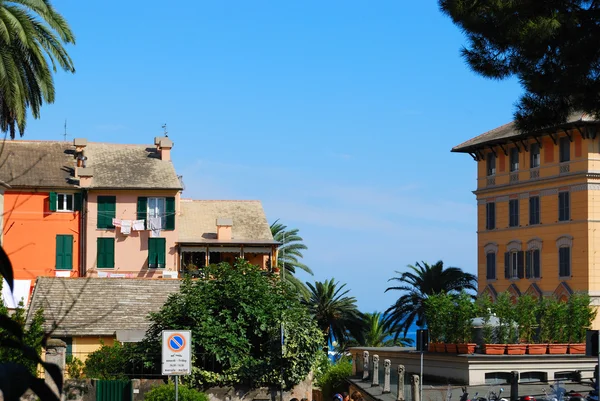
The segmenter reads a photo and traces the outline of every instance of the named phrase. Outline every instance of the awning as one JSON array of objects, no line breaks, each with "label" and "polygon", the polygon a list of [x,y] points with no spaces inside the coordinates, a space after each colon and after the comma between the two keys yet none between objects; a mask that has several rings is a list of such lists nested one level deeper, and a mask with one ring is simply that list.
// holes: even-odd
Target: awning
[{"label": "awning", "polygon": [[230,253],[241,253],[241,247],[217,247],[211,246],[213,247],[209,247],[209,252],[213,252]]},{"label": "awning", "polygon": [[271,252],[271,248],[267,247],[244,247],[244,253],[261,253],[270,254]]}]

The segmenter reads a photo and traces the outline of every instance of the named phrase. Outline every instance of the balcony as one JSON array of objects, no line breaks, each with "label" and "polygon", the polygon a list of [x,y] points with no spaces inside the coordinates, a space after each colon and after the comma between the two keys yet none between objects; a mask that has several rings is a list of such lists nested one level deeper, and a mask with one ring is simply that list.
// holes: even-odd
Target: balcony
[{"label": "balcony", "polygon": [[519,180],[519,173],[517,172],[515,172],[510,174],[509,182],[512,183],[518,182]]},{"label": "balcony", "polygon": [[488,177],[487,178],[487,186],[495,186],[496,184],[495,178],[494,176],[490,176]]},{"label": "balcony", "polygon": [[559,174],[565,174],[570,172],[570,165],[568,164],[561,164],[559,167]]},{"label": "balcony", "polygon": [[539,168],[532,168],[530,171],[530,179],[539,179],[540,175],[540,171]]}]

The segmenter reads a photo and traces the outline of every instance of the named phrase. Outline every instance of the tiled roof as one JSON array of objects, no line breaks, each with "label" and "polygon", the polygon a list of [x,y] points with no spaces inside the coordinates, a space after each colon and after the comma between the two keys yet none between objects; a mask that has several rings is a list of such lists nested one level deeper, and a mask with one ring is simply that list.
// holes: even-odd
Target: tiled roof
[{"label": "tiled roof", "polygon": [[47,141],[35,141],[7,140],[0,147],[0,182],[14,188],[25,188],[29,187],[44,188],[73,188],[76,182],[72,180],[74,146],[67,142]]},{"label": "tiled roof", "polygon": [[577,122],[600,122],[599,120],[587,114],[580,112],[570,114],[565,124],[555,127],[549,127],[541,131],[527,134],[523,134],[516,130],[515,123],[513,122],[506,124],[468,140],[452,148],[452,152],[471,152],[486,145],[503,144],[518,139],[533,135],[538,136],[548,133],[557,128],[571,125]]},{"label": "tiled roof", "polygon": [[169,295],[178,291],[181,281],[174,279],[136,279],[114,278],[67,278],[39,277],[35,286],[27,318],[28,325],[35,311],[42,308],[44,312],[46,330],[52,330],[55,323],[59,326],[53,331],[53,336],[113,336],[116,330],[146,330],[149,326],[148,313],[158,311],[166,301]]},{"label": "tiled roof", "polygon": [[[89,142],[84,151],[87,158],[87,166],[93,169],[92,189],[181,189],[181,183],[177,176],[173,163],[169,160],[162,161],[155,145],[127,145]],[[14,140],[5,142],[0,149],[0,185],[5,184],[14,188],[77,188],[79,181],[73,177],[75,164],[75,148],[71,142]]]},{"label": "tiled roof", "polygon": [[181,189],[181,185],[172,162],[161,160],[155,146],[149,145],[126,145],[89,142],[84,153],[88,157],[87,166],[93,168],[94,174],[90,188],[155,189]]},{"label": "tiled roof", "polygon": [[179,243],[212,243],[217,242],[216,228],[216,219],[221,218],[232,218],[232,240],[226,242],[247,243],[260,243],[265,244],[274,243],[270,228],[260,201],[201,200],[193,200],[181,199],[181,216],[179,220]]}]

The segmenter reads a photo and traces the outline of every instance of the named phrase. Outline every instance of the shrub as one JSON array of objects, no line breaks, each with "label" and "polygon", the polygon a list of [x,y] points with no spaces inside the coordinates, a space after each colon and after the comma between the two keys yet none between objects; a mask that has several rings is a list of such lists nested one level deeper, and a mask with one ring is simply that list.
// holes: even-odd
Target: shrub
[{"label": "shrub", "polygon": [[[144,399],[147,401],[171,401],[175,399],[175,388],[173,383],[169,383],[154,388],[146,394]],[[180,384],[178,388],[179,401],[208,401],[207,395],[203,393]]]},{"label": "shrub", "polygon": [[85,366],[83,362],[78,358],[71,355],[66,356],[66,371],[69,378],[74,379],[80,379],[84,376],[83,371]]},{"label": "shrub", "polygon": [[102,344],[101,348],[88,355],[83,372],[85,376],[92,379],[113,380],[127,379],[127,369],[130,364],[132,351],[132,346],[126,344],[125,346],[118,342],[111,346]]},{"label": "shrub", "polygon": [[352,372],[352,362],[346,358],[342,358],[336,364],[331,364],[328,370],[321,375],[316,384],[321,388],[324,400],[328,400],[332,399],[333,395],[348,390],[345,380],[351,376]]}]

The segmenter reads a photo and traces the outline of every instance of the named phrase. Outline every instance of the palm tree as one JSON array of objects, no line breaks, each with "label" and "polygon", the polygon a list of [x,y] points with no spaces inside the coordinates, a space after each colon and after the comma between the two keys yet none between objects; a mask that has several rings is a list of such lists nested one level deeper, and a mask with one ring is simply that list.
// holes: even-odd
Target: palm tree
[{"label": "palm tree", "polygon": [[362,339],[362,335],[361,324],[362,314],[358,311],[355,298],[347,295],[350,290],[344,290],[345,284],[340,285],[332,278],[331,280],[322,282],[316,281],[314,285],[308,282],[305,284],[309,287],[310,296],[301,301],[306,305],[318,324],[324,335],[324,348],[328,350],[328,344],[333,344],[335,340],[339,343],[346,343],[350,335],[355,338]]},{"label": "palm tree", "polygon": [[413,344],[413,340],[405,337],[399,338],[394,336],[392,339],[394,333],[389,331],[385,326],[380,312],[375,312],[373,313],[365,313],[363,319],[364,341],[358,345],[369,347],[409,346]]},{"label": "palm tree", "polygon": [[13,140],[17,127],[22,137],[25,130],[27,109],[29,109],[34,118],[40,118],[40,108],[44,102],[51,103],[55,100],[54,83],[52,73],[57,71],[57,64],[65,71],[74,72],[75,68],[63,45],[76,42],[74,36],[67,22],[52,6],[49,0],[5,0],[0,2],[0,131],[9,132]]},{"label": "palm tree", "polygon": [[299,269],[313,275],[313,271],[307,266],[299,261],[303,256],[302,251],[308,248],[303,242],[303,238],[298,235],[299,229],[289,229],[277,220],[269,226],[274,240],[281,243],[278,253],[278,266],[284,273],[284,279],[291,284],[304,296],[309,296],[308,290],[302,281],[298,280],[295,276],[296,270]]},{"label": "palm tree", "polygon": [[385,292],[392,290],[400,290],[402,294],[395,303],[386,310],[385,325],[386,329],[395,333],[396,339],[402,331],[404,336],[415,321],[418,327],[424,327],[426,323],[424,312],[424,301],[429,295],[443,292],[450,293],[457,293],[463,290],[469,290],[476,291],[477,279],[475,275],[467,273],[456,267],[449,267],[444,269],[442,260],[432,265],[422,262],[415,265],[408,265],[408,271],[402,272],[395,271],[401,276],[392,278],[387,281],[399,281],[401,285],[387,288]]}]

